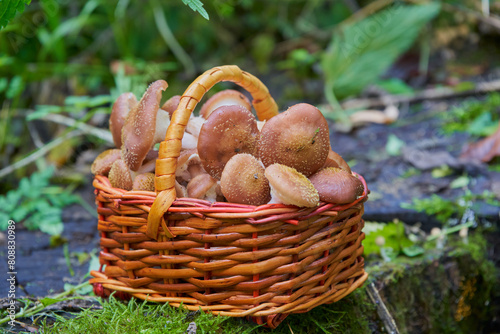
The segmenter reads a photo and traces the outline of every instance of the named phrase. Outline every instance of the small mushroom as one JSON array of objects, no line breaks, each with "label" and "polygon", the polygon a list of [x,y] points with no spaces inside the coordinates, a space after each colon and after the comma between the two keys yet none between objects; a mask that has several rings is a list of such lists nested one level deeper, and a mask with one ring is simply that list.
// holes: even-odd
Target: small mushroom
[{"label": "small mushroom", "polygon": [[153,191],[155,191],[155,174],[153,173],[143,173],[145,174],[140,174],[135,177],[133,181],[133,183],[132,190]]},{"label": "small mushroom", "polygon": [[321,201],[332,203],[341,204],[351,203],[364,193],[364,188],[362,182],[352,174],[340,168],[333,167],[329,167],[320,170],[309,178],[310,180],[317,190]]},{"label": "small mushroom", "polygon": [[170,118],[172,117],[173,113],[177,108],[179,104],[181,97],[180,95],[174,95],[164,103],[161,109],[168,112]]},{"label": "small mushroom", "polygon": [[264,174],[265,170],[262,163],[253,156],[249,154],[244,153],[235,155],[228,161],[223,170],[220,183],[222,193],[228,202],[238,203],[252,205],[262,205],[269,202],[271,198],[269,182]]},{"label": "small mushroom", "polygon": [[255,156],[257,153],[257,145],[259,134],[254,115],[248,110],[241,106],[237,105],[226,105],[218,108],[214,111],[202,126],[198,140],[198,153],[203,166],[207,173],[216,179],[220,179],[222,172],[227,161],[233,156],[239,153],[248,153]]},{"label": "small mushroom", "polygon": [[200,111],[200,116],[207,119],[214,110],[221,106],[226,105],[237,105],[241,106],[250,111],[252,107],[250,102],[246,96],[239,92],[235,90],[228,89],[219,92],[214,95],[205,102],[202,107]]},{"label": "small mushroom", "polygon": [[[140,167],[146,155],[154,144],[154,139],[160,137],[154,130],[158,124],[164,125],[165,121],[157,122],[157,116],[162,93],[168,86],[167,82],[163,80],[157,80],[150,85],[139,102],[137,106],[132,109],[128,115],[122,130],[122,158],[133,171],[137,171]],[[162,110],[162,113],[167,115],[169,114]]]},{"label": "small mushroom", "polygon": [[263,126],[259,142],[259,157],[266,167],[276,163],[282,164],[294,168],[299,172],[307,176],[311,175],[324,165],[328,155],[330,145],[328,123],[320,111],[312,105],[301,103],[291,107],[286,111],[268,120]]},{"label": "small mushroom", "polygon": [[108,176],[110,182],[113,187],[122,189],[127,190],[131,190],[133,187],[133,176],[128,166],[122,159],[118,159],[113,163]]},{"label": "small mushroom", "polygon": [[265,169],[265,176],[269,181],[272,196],[271,203],[280,203],[294,205],[301,207],[316,207],[319,203],[319,196],[317,191],[309,179],[295,169],[291,167],[280,164],[272,164]]},{"label": "small mushroom", "polygon": [[198,155],[196,149],[189,149],[187,150],[182,150],[177,160],[177,163],[176,176],[185,181],[189,181],[192,178],[188,169],[190,163],[193,163],[192,160],[201,163]]},{"label": "small mushroom", "polygon": [[130,92],[128,92],[120,95],[114,103],[112,107],[112,110],[109,121],[109,128],[113,138],[114,143],[117,148],[121,148],[122,145],[121,134],[124,123],[127,116],[132,109],[137,106],[138,102],[134,94]]},{"label": "small mushroom", "polygon": [[116,160],[121,159],[121,150],[117,149],[108,149],[97,156],[91,166],[91,170],[92,174],[97,175],[102,175],[107,176],[110,170],[112,165]]},{"label": "small mushroom", "polygon": [[351,170],[349,166],[345,160],[337,153],[330,149],[328,156],[322,168],[333,167],[341,168],[351,174]]},{"label": "small mushroom", "polygon": [[187,191],[188,197],[208,200],[212,202],[216,201],[216,193],[215,188],[217,184],[217,180],[216,180],[207,174],[201,174],[190,180],[187,186]]}]

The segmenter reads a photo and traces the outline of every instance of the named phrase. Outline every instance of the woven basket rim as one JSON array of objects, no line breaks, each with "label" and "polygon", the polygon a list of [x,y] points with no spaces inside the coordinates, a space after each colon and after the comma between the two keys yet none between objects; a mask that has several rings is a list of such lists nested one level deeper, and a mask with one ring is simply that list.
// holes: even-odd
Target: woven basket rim
[{"label": "woven basket rim", "polygon": [[[297,207],[298,206],[275,203],[257,206],[227,202],[214,202],[193,198],[176,198],[166,213],[211,214],[218,218],[241,218],[252,224],[270,223],[278,220],[297,225],[298,221],[308,219],[325,211],[338,212],[346,210],[361,202],[366,201],[369,191],[366,182],[363,177],[359,174],[352,172],[362,182],[364,189],[363,194],[354,201],[346,204],[338,204],[325,202],[321,202],[318,206],[313,208]],[[153,204],[157,194],[150,191],[129,191],[113,187],[106,176],[96,175],[94,179],[93,185],[96,189],[103,190],[109,193],[105,198],[117,202],[117,204],[132,204],[149,206]]]}]

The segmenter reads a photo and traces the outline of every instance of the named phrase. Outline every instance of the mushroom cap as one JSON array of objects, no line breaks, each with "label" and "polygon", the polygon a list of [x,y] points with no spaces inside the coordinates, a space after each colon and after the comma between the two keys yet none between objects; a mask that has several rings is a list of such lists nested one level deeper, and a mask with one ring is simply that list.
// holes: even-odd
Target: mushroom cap
[{"label": "mushroom cap", "polygon": [[349,173],[351,173],[351,169],[347,163],[339,154],[334,151],[330,149],[328,156],[322,168],[333,167],[341,168]]},{"label": "mushroom cap", "polygon": [[141,165],[145,157],[153,145],[155,136],[156,120],[162,93],[168,86],[167,82],[163,80],[157,80],[150,85],[139,102],[137,106],[132,109],[128,115],[122,130],[122,158],[132,171],[137,171]]},{"label": "mushroom cap", "polygon": [[143,173],[145,174],[140,174],[135,177],[133,181],[133,183],[132,190],[153,191],[155,191],[155,174],[153,173]]},{"label": "mushroom cap", "polygon": [[133,186],[133,181],[131,173],[126,163],[121,159],[114,161],[109,172],[108,178],[112,186],[116,188],[120,188],[126,190],[131,190]]},{"label": "mushroom cap", "polygon": [[327,121],[319,110],[312,105],[301,103],[291,107],[286,111],[268,120],[263,126],[259,143],[259,157],[266,167],[276,163],[286,165],[294,168],[301,173],[307,176],[311,175],[316,171],[323,166],[327,158],[330,145],[329,138],[329,131]]},{"label": "mushroom cap", "polygon": [[200,116],[207,119],[214,110],[221,106],[226,105],[239,105],[250,111],[252,107],[250,102],[247,97],[240,92],[235,90],[228,89],[219,92],[214,95],[205,102],[200,110]]},{"label": "mushroom cap", "polygon": [[248,110],[241,106],[237,105],[225,105],[216,109],[205,122],[202,127],[199,135],[197,148],[200,159],[205,170],[214,178],[220,179],[224,166],[231,157],[239,153],[248,153],[253,155],[257,155],[257,146],[259,133],[254,115]]},{"label": "mushroom cap", "polygon": [[317,190],[321,201],[332,203],[340,204],[351,203],[364,193],[364,189],[362,182],[355,176],[340,168],[333,167],[329,167],[320,170],[309,178]]},{"label": "mushroom cap", "polygon": [[269,202],[271,198],[269,182],[264,174],[265,170],[261,162],[253,156],[249,154],[244,153],[235,155],[229,160],[223,170],[220,183],[222,193],[228,202],[252,205],[262,205]]},{"label": "mushroom cap", "polygon": [[173,113],[177,108],[179,104],[181,97],[180,95],[174,95],[165,102],[161,107],[163,110],[168,112],[170,118],[172,117]]},{"label": "mushroom cap", "polygon": [[112,165],[116,160],[121,159],[121,150],[117,149],[108,149],[97,156],[91,166],[91,170],[92,174],[97,175],[102,175],[107,176],[110,170]]},{"label": "mushroom cap", "polygon": [[271,188],[271,194],[278,199],[281,203],[295,205],[301,207],[316,207],[319,203],[319,198],[318,193],[309,179],[295,169],[286,165],[276,164],[272,164],[265,169],[265,176],[269,181]]},{"label": "mushroom cap", "polygon": [[217,181],[208,174],[200,174],[191,180],[187,185],[187,192],[188,196],[192,198],[196,198],[200,199],[204,197],[211,188],[215,186]]},{"label": "mushroom cap", "polygon": [[113,138],[114,143],[117,148],[121,148],[122,144],[121,135],[122,129],[126,118],[129,113],[138,103],[136,96],[132,92],[127,92],[120,95],[114,103],[112,107],[112,110],[109,121],[109,128]]}]

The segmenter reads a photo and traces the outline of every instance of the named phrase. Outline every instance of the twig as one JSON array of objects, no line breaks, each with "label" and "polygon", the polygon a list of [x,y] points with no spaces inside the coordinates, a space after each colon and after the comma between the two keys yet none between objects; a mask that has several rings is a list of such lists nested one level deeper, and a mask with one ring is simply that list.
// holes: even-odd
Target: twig
[{"label": "twig", "polygon": [[464,96],[487,93],[496,91],[500,91],[500,80],[493,81],[479,83],[473,90],[460,91],[456,91],[451,88],[446,88],[448,87],[426,89],[416,93],[413,95],[387,95],[376,98],[356,99],[346,101],[341,104],[344,109],[354,109],[363,108],[361,109],[387,106],[406,102],[411,103],[418,102],[424,100],[433,100]]},{"label": "twig", "polygon": [[109,143],[112,144],[114,143],[110,131],[98,128],[78,121],[72,118],[68,117],[58,114],[48,114],[44,116],[37,119],[45,120],[75,128],[83,131],[84,133],[92,135]]},{"label": "twig", "polygon": [[399,334],[399,331],[393,317],[388,310],[384,302],[380,296],[376,288],[373,283],[369,283],[366,290],[369,296],[372,301],[376,306],[378,314],[383,323],[387,333],[392,334]]},{"label": "twig", "polygon": [[69,138],[76,137],[81,135],[85,132],[79,129],[67,133],[55,139],[38,149],[36,151],[22,159],[13,164],[6,167],[0,170],[0,178],[11,173],[12,172],[29,164],[35,161],[46,154],[51,150],[61,144]]},{"label": "twig", "polygon": [[488,9],[488,15],[482,14],[484,13],[479,13],[470,9],[459,6],[446,3],[442,3],[442,7],[443,9],[453,13],[457,11],[457,10],[463,12],[472,16],[476,19],[489,26],[493,28],[498,32],[500,32],[500,18],[493,16],[489,14],[489,6]]}]

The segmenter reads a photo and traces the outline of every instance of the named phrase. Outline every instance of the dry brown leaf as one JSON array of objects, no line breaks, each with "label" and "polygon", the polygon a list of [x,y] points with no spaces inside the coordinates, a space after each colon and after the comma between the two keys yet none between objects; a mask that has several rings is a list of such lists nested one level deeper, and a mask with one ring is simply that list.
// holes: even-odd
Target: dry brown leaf
[{"label": "dry brown leaf", "polygon": [[461,153],[460,159],[467,160],[473,160],[477,161],[488,162],[492,160],[495,156],[500,156],[500,125],[496,132],[489,136],[475,143],[468,144],[468,145],[462,154]]}]

